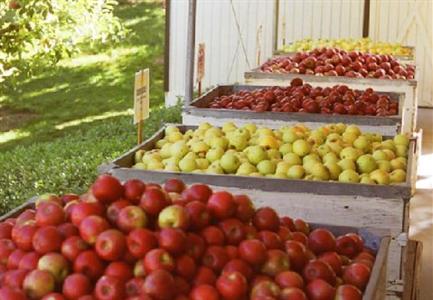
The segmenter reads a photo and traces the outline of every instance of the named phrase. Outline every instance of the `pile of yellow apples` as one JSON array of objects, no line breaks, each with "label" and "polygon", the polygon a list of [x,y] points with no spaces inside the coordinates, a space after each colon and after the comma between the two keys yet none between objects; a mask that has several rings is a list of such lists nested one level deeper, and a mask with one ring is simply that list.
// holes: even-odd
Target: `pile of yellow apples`
[{"label": "pile of yellow apples", "polygon": [[216,127],[204,122],[194,130],[188,130],[183,133],[175,126],[166,126],[164,138],[157,141],[154,149],[148,151],[140,150],[135,153],[135,164],[133,168],[148,170],[157,170],[175,172],[188,172],[203,174],[230,174],[244,176],[262,176],[285,179],[298,179],[373,184],[397,184],[405,181],[408,150],[410,139],[405,135],[399,134],[390,139],[384,139],[380,134],[364,133],[355,125],[331,124],[312,130],[302,124],[274,129],[248,124],[239,127],[230,121],[221,127]]},{"label": "pile of yellow apples", "polygon": [[376,54],[389,55],[413,57],[412,49],[404,46],[398,43],[393,43],[377,41],[373,41],[369,38],[354,39],[350,38],[334,39],[317,39],[305,38],[307,39],[298,40],[282,48],[282,52],[292,52],[309,51],[318,48],[336,48],[348,51],[352,51],[354,50]]}]

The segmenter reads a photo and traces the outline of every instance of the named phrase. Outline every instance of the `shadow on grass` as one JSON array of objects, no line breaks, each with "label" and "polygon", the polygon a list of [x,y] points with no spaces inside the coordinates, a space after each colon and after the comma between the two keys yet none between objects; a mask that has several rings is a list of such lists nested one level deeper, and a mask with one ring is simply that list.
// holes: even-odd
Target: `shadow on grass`
[{"label": "shadow on grass", "polygon": [[[116,45],[92,51],[88,50],[73,58],[61,61],[57,67],[53,67],[40,72],[28,80],[24,80],[17,90],[8,92],[2,98],[0,105],[11,111],[29,111],[34,117],[18,124],[14,130],[26,132],[25,136],[15,139],[10,139],[0,145],[0,150],[10,149],[18,145],[26,145],[41,141],[48,141],[80,128],[80,124],[60,131],[56,126],[73,121],[78,121],[85,118],[103,115],[108,112],[122,112],[132,107],[133,103],[132,98],[135,72],[143,68],[150,68],[151,76],[151,106],[158,106],[163,103],[163,62],[164,40],[164,12],[160,4],[156,3],[138,3],[140,4],[120,6],[115,13],[124,21],[130,32],[127,39]],[[0,132],[0,138],[4,132]]]}]

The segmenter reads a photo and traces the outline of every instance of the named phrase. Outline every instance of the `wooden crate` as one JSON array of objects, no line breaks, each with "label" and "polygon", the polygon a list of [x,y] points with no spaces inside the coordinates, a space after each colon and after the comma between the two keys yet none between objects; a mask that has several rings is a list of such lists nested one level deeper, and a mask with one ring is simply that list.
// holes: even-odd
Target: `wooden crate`
[{"label": "wooden crate", "polygon": [[211,101],[216,97],[233,94],[241,90],[251,90],[263,88],[266,86],[242,85],[220,85],[209,91],[185,107],[183,111],[183,124],[190,125],[198,125],[203,122],[208,122],[216,126],[221,126],[226,122],[231,121],[239,125],[241,125],[252,122],[259,125],[275,128],[281,127],[285,125],[294,125],[301,122],[310,128],[316,128],[331,123],[341,123],[358,125],[363,132],[379,133],[383,135],[394,135],[400,131],[403,117],[402,114],[402,109],[404,101],[404,94],[400,93],[380,93],[389,95],[393,99],[399,102],[399,114],[395,116],[388,116],[384,117],[376,116],[316,114],[299,112],[259,112],[229,109],[213,109],[208,107]]},{"label": "wooden crate", "polygon": [[[323,223],[310,223],[311,228],[315,228],[320,227],[329,229],[333,234],[337,236],[349,233],[358,233],[363,239],[366,246],[376,252],[376,258],[372,269],[370,278],[363,296],[363,300],[380,300],[385,299],[386,291],[387,258],[389,250],[390,239],[389,232],[386,230],[374,228],[370,226],[362,228],[350,226],[340,226]],[[33,198],[10,212],[0,217],[0,223],[8,218],[17,216],[26,209],[34,208],[34,198]],[[283,213],[278,210],[279,215]]]},{"label": "wooden crate", "polygon": [[[153,137],[128,152],[110,163],[99,166],[99,173],[109,173],[118,178],[125,180],[137,178],[149,182],[161,183],[170,178],[179,178],[188,184],[199,182],[211,185],[215,189],[225,189],[237,194],[249,194],[257,206],[267,205],[276,208],[283,214],[305,219],[311,222],[320,223],[325,223],[331,218],[336,225],[346,226],[366,227],[370,226],[390,230],[392,240],[390,244],[388,282],[390,283],[401,279],[402,263],[402,254],[407,240],[409,213],[409,203],[414,185],[412,172],[416,172],[416,168],[412,165],[416,162],[417,152],[420,148],[416,146],[416,140],[411,140],[408,161],[407,179],[405,183],[393,185],[375,185],[317,181],[313,181],[227,175],[217,175],[159,171],[150,171],[131,168],[134,163],[134,153],[140,149],[149,150],[154,149],[155,143],[164,136],[164,128],[161,128]],[[196,126],[178,125],[181,132],[198,127]]]},{"label": "wooden crate", "polygon": [[401,111],[402,117],[401,131],[405,133],[410,133],[414,132],[416,128],[417,110],[417,80],[388,80],[372,78],[353,78],[342,76],[320,76],[300,74],[274,73],[270,73],[260,72],[259,67],[244,74],[246,84],[272,86],[287,86],[293,78],[300,78],[304,81],[316,86],[329,87],[339,84],[343,84],[348,86],[353,89],[364,90],[367,88],[372,88],[377,92],[391,92],[404,94],[404,100]]}]

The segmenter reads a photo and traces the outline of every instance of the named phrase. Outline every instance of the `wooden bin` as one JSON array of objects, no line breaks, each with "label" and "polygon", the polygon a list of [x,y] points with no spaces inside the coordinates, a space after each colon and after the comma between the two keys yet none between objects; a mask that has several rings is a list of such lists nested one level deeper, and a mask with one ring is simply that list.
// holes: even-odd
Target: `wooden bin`
[{"label": "wooden bin", "polygon": [[232,121],[238,125],[242,125],[248,123],[253,123],[274,128],[278,128],[287,125],[294,125],[298,123],[302,123],[311,128],[316,128],[328,123],[341,123],[358,125],[363,132],[379,133],[383,135],[394,135],[400,132],[402,121],[403,123],[402,108],[404,101],[404,94],[400,93],[380,93],[389,95],[392,99],[396,99],[399,103],[399,114],[395,116],[373,116],[326,114],[318,114],[299,112],[259,112],[241,110],[227,109],[214,109],[208,107],[211,101],[216,97],[233,94],[241,90],[252,90],[267,87],[265,86],[243,85],[220,85],[209,91],[184,108],[183,113],[183,124],[190,125],[198,125],[203,122],[208,122],[216,126],[222,126],[225,122]]},{"label": "wooden bin", "polygon": [[[178,178],[189,184],[200,182],[211,185],[214,189],[225,189],[237,194],[249,194],[257,206],[267,205],[275,208],[282,214],[305,219],[310,222],[325,223],[331,218],[338,226],[373,227],[389,230],[392,237],[389,254],[388,283],[399,285],[401,281],[401,275],[404,250],[407,243],[407,238],[409,218],[409,203],[414,187],[414,179],[416,172],[416,163],[419,150],[416,139],[411,140],[409,150],[407,176],[405,183],[393,185],[378,185],[283,179],[260,177],[252,177],[229,175],[219,175],[143,170],[131,168],[134,163],[134,153],[140,149],[149,150],[154,149],[155,143],[163,137],[165,128],[161,128],[155,135],[140,145],[134,148],[112,162],[99,167],[99,173],[109,173],[122,180],[138,178],[147,182],[161,183],[170,178]],[[181,132],[191,129],[196,129],[196,126],[177,125]]]},{"label": "wooden bin", "polygon": [[[363,296],[363,300],[374,300],[385,299],[386,293],[387,256],[388,256],[390,240],[389,232],[385,230],[368,227],[362,228],[350,226],[340,226],[324,224],[310,223],[311,228],[315,228],[320,227],[329,229],[333,234],[337,236],[349,233],[358,233],[363,238],[365,245],[376,252],[376,258],[371,273],[370,279]],[[34,208],[34,201],[32,199],[3,216],[0,216],[0,223],[8,218],[17,216],[26,209]],[[279,210],[278,214],[282,214]]]},{"label": "wooden bin", "polygon": [[377,92],[383,92],[404,93],[404,98],[401,110],[402,118],[401,131],[404,133],[410,133],[414,132],[416,128],[417,110],[417,80],[388,80],[372,78],[353,78],[342,76],[320,76],[300,74],[280,73],[269,73],[261,72],[258,67],[244,74],[246,84],[254,85],[277,86],[287,86],[293,78],[300,78],[304,81],[316,86],[329,87],[339,84],[343,84],[348,86],[353,89],[364,90],[368,88],[372,88]]}]

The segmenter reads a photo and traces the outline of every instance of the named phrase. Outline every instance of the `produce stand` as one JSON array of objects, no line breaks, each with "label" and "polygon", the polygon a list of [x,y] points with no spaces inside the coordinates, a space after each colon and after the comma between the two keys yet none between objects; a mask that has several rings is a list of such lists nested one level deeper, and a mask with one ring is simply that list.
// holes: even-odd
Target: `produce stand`
[{"label": "produce stand", "polygon": [[304,82],[309,83],[315,86],[326,87],[343,84],[348,86],[353,89],[364,90],[368,88],[372,88],[377,92],[385,92],[404,93],[404,98],[401,110],[402,117],[401,132],[406,133],[410,133],[414,132],[416,128],[417,110],[417,80],[404,80],[398,79],[394,80],[390,80],[370,78],[353,78],[342,76],[320,76],[300,74],[280,73],[269,73],[260,71],[260,67],[244,73],[246,84],[252,85],[275,86],[287,86],[293,78],[301,78]]},{"label": "produce stand", "polygon": [[[179,178],[188,184],[199,182],[211,185],[215,189],[223,188],[236,194],[248,194],[257,206],[270,206],[276,209],[281,213],[301,218],[317,223],[324,223],[331,218],[337,225],[346,226],[367,227],[371,226],[389,230],[392,238],[389,254],[388,283],[393,282],[401,279],[402,265],[407,239],[407,235],[409,223],[409,203],[414,187],[413,174],[416,174],[416,163],[420,148],[417,144],[417,139],[412,139],[409,147],[408,166],[406,182],[394,185],[378,185],[315,181],[224,175],[202,174],[160,171],[152,171],[133,168],[135,152],[140,149],[147,150],[154,149],[157,141],[164,137],[165,128],[161,128],[156,134],[140,145],[129,151],[112,162],[99,167],[99,173],[108,173],[124,181],[135,178],[150,182],[162,183],[169,178]],[[176,125],[182,133],[197,126]]]},{"label": "produce stand", "polygon": [[190,125],[197,125],[204,122],[208,122],[216,126],[222,126],[225,122],[232,121],[240,125],[253,122],[258,125],[262,125],[274,128],[301,123],[311,128],[316,128],[322,126],[327,123],[341,123],[358,125],[363,132],[368,132],[379,133],[383,135],[393,135],[399,132],[403,121],[403,113],[402,109],[404,101],[404,94],[400,93],[378,93],[388,95],[392,99],[397,99],[399,106],[399,115],[383,117],[379,116],[345,115],[295,112],[272,112],[268,111],[259,113],[252,111],[228,109],[221,109],[209,108],[209,104],[214,98],[235,93],[242,90],[252,90],[266,87],[267,86],[244,85],[219,85],[200,97],[196,99],[190,104],[185,106],[183,112],[183,124]]},{"label": "produce stand", "polygon": [[[317,223],[310,223],[311,228],[325,228],[331,231],[334,235],[338,236],[348,233],[357,233],[362,237],[366,246],[376,252],[376,258],[371,273],[370,278],[363,295],[363,300],[368,300],[385,299],[386,288],[387,258],[389,250],[390,240],[389,232],[386,230],[374,228],[370,226],[366,227],[340,226]],[[28,209],[34,209],[34,197],[10,212],[0,217],[0,222],[4,221],[8,218],[15,217],[25,210]],[[278,213],[282,213],[279,210]]]}]

